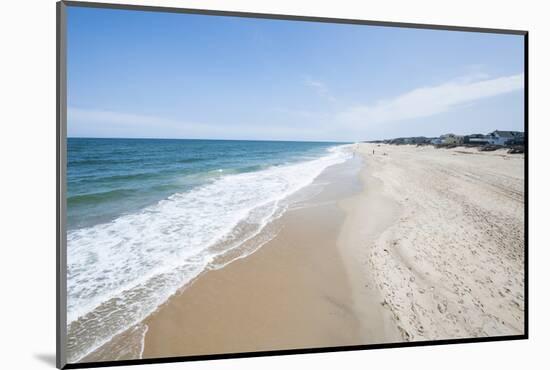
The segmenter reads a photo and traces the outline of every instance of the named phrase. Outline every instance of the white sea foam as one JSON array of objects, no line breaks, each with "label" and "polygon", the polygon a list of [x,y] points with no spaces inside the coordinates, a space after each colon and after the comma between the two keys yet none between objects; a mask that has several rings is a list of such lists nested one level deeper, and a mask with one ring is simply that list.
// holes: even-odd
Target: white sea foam
[{"label": "white sea foam", "polygon": [[[137,213],[122,216],[108,223],[69,232],[67,236],[68,268],[68,350],[70,362],[78,361],[126,329],[140,322],[179,289],[191,281],[207,268],[217,268],[232,260],[245,256],[258,248],[238,249],[245,243],[261,246],[267,239],[258,239],[261,229],[284,211],[284,199],[310,183],[327,167],[343,162],[350,157],[350,146],[332,147],[324,157],[291,165],[275,166],[261,171],[223,176],[209,184],[184,193],[175,194]],[[221,256],[229,256],[222,265],[217,259]]]}]

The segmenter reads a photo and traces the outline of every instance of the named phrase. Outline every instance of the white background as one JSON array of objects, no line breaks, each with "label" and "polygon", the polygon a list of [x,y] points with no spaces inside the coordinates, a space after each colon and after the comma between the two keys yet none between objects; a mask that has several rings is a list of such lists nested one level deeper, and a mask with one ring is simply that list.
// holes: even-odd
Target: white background
[{"label": "white background", "polygon": [[[2,2],[0,29],[1,102],[0,109],[0,239],[1,262],[0,368],[30,369],[53,368],[55,349],[55,138],[55,0],[12,0]],[[548,12],[544,10],[544,1],[407,0],[349,1],[270,0],[134,1],[127,1],[136,4],[286,14],[498,28],[524,29],[530,31],[530,106],[530,183],[529,242],[530,260],[530,340],[504,342],[289,356],[143,366],[148,369],[205,369],[213,366],[222,369],[339,368],[467,369],[471,368],[510,369],[545,367],[549,362],[543,351],[550,349],[549,316],[549,245],[546,237],[549,180],[547,173],[549,157],[545,151],[550,139],[548,110],[549,100],[550,46]]]}]

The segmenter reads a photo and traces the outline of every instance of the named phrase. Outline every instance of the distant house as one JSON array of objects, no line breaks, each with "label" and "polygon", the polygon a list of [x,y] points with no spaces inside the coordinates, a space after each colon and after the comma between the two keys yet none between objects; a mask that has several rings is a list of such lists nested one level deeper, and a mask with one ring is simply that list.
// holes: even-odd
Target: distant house
[{"label": "distant house", "polygon": [[524,133],[517,131],[504,131],[496,130],[488,135],[488,143],[495,145],[522,145],[524,142]]},{"label": "distant house", "polygon": [[406,142],[405,143],[405,138],[393,138],[395,139],[390,139],[389,143],[391,144],[398,145],[405,144]]},{"label": "distant house", "polygon": [[430,139],[426,137],[421,136],[419,137],[415,137],[411,138],[412,142],[412,144],[426,144],[430,143]]},{"label": "distant house", "polygon": [[430,139],[422,136],[418,136],[420,137],[404,137],[391,139],[387,141],[388,143],[398,145],[406,144],[411,145],[427,144],[430,143]]},{"label": "distant house", "polygon": [[470,135],[464,136],[464,143],[467,144],[476,144],[481,145],[488,144],[489,142],[489,137],[488,135],[478,134],[472,134]]},{"label": "distant house", "polygon": [[464,138],[463,136],[457,135],[450,133],[451,134],[446,134],[441,136],[442,143],[445,144],[450,144],[459,145],[464,143]]}]

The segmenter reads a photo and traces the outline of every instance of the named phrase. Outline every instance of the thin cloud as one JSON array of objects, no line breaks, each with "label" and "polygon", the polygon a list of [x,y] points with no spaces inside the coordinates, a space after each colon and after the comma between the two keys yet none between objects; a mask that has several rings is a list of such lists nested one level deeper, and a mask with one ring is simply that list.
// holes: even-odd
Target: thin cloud
[{"label": "thin cloud", "polygon": [[417,88],[392,99],[383,100],[371,105],[358,105],[348,108],[337,115],[337,121],[344,123],[365,125],[407,120],[411,119],[427,117],[446,112],[462,104],[473,102],[477,100],[503,94],[522,89],[524,85],[524,74],[518,74],[499,78],[479,80],[480,76],[466,76],[437,86]]},{"label": "thin cloud", "polygon": [[156,124],[173,124],[177,122],[166,119],[153,116],[126,113],[104,110],[93,110],[73,107],[69,107],[68,112],[68,120],[83,121],[106,122],[113,124],[122,125],[140,125],[147,124],[145,125]]},{"label": "thin cloud", "polygon": [[68,107],[68,137],[116,137],[131,138],[135,137],[150,138],[177,138],[200,139],[252,139],[275,140],[293,140],[299,133],[304,139],[317,140],[322,139],[320,130],[316,127],[306,127],[298,128],[293,125],[288,126],[282,125],[262,125],[257,122],[251,123],[238,123],[220,122],[216,124],[191,122],[169,118],[99,109],[85,109],[74,107]]},{"label": "thin cloud", "polygon": [[[361,138],[372,130],[380,128],[380,123],[400,122],[402,128],[410,120],[432,116],[475,103],[479,100],[523,89],[524,85],[524,75],[520,74],[490,79],[480,73],[467,75],[435,86],[417,88],[393,98],[379,101],[371,104],[349,105],[345,108],[337,111],[301,110],[278,108],[273,111],[292,118],[289,124],[287,119],[282,122],[276,120],[264,125],[254,122],[231,121],[217,122],[192,122],[178,119],[104,110],[68,107],[68,136],[124,137],[218,138],[237,139],[247,138],[268,139],[304,139],[311,140],[352,138]],[[320,96],[329,97],[330,93],[322,82],[309,79],[307,85],[315,89]],[[343,106],[343,101],[338,101]]]},{"label": "thin cloud", "polygon": [[203,132],[217,132],[221,130],[220,126],[194,122],[190,122],[155,116],[112,111],[108,110],[86,109],[74,107],[68,107],[69,135],[79,135],[83,133],[90,133],[87,135],[95,135],[100,132],[102,136],[133,137],[137,135],[149,137],[162,137],[175,136],[173,137],[202,135]]},{"label": "thin cloud", "polygon": [[323,82],[307,77],[304,82],[306,86],[307,86],[313,89],[319,96],[328,100],[332,102],[336,102],[336,98],[332,95],[327,87]]}]

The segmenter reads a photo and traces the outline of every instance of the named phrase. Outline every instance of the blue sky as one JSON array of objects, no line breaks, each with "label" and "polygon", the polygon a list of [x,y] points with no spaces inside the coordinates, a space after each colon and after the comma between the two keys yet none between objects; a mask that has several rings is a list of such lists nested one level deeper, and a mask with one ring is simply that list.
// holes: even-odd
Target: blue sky
[{"label": "blue sky", "polygon": [[258,19],[68,7],[68,135],[72,137],[135,137],[355,141],[418,135],[435,136],[446,133],[486,133],[496,129],[523,130],[523,40],[522,36]]}]

